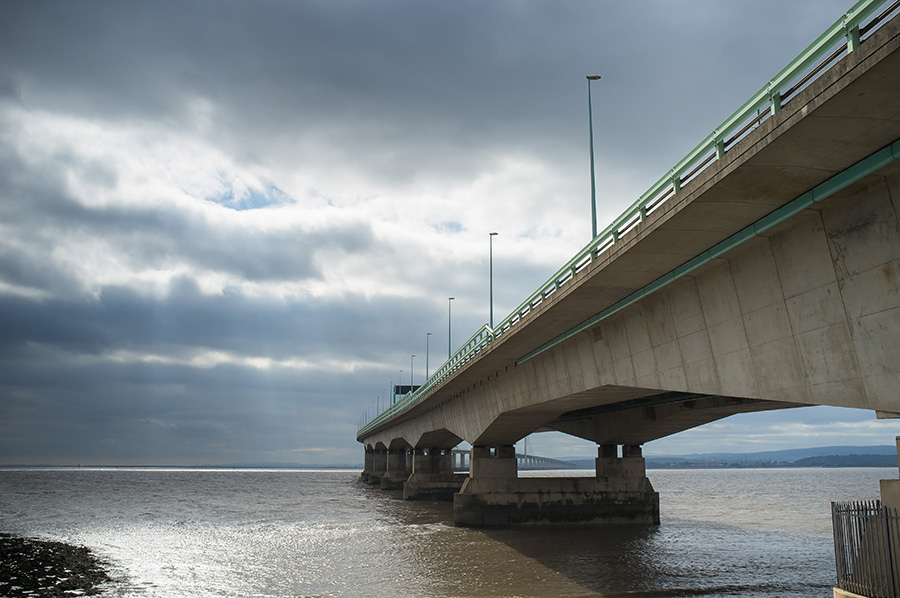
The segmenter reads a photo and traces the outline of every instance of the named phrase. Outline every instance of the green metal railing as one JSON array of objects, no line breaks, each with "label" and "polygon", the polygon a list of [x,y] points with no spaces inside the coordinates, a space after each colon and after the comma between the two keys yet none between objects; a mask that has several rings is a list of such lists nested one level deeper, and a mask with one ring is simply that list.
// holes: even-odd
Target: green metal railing
[{"label": "green metal railing", "polygon": [[464,365],[476,357],[494,340],[502,336],[606,251],[614,246],[621,237],[637,226],[713,162],[722,159],[729,149],[763,121],[779,112],[783,105],[844,54],[856,50],[863,39],[900,7],[900,0],[860,0],[838,20],[655,183],[635,202],[590,242],[493,329],[485,324],[422,385],[370,419],[368,414],[364,414],[358,437],[413,406]]}]

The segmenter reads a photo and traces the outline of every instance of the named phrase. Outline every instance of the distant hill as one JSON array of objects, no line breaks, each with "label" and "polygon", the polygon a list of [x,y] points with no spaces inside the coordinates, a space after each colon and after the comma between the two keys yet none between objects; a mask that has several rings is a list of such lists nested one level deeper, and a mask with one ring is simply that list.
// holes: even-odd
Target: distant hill
[{"label": "distant hill", "polygon": [[[743,453],[712,453],[681,455],[657,455],[645,456],[647,469],[674,468],[776,467],[898,467],[897,446],[883,445],[881,446],[836,446]],[[594,467],[594,458],[569,458],[564,460],[574,463],[576,467],[589,469]]]},{"label": "distant hill", "polygon": [[851,455],[829,456],[807,457],[793,462],[792,465],[796,467],[888,467],[897,466],[897,460],[896,456],[890,455],[864,455]]}]

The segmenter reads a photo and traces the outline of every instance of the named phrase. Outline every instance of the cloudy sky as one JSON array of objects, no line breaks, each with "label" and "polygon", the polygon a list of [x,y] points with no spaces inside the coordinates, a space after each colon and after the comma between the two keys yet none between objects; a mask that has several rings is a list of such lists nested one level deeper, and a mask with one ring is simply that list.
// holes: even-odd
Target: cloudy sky
[{"label": "cloudy sky", "polygon": [[[453,295],[453,342],[460,343],[488,319],[488,232],[494,231],[495,316],[500,320],[588,241],[590,230],[586,73],[603,75],[593,88],[600,228],[610,221],[846,10],[850,0],[554,1],[309,1],[47,2],[0,3],[0,463],[191,464],[270,462],[358,463],[363,453],[354,436],[361,415],[401,374],[408,384],[412,353],[416,384],[422,381],[427,360],[431,372],[447,357],[447,298]],[[735,418],[647,445],[647,454],[729,449],[743,451],[829,444],[892,444],[900,424],[876,421],[870,412],[815,408]],[[592,450],[559,436],[538,435],[529,445],[551,455]]]}]

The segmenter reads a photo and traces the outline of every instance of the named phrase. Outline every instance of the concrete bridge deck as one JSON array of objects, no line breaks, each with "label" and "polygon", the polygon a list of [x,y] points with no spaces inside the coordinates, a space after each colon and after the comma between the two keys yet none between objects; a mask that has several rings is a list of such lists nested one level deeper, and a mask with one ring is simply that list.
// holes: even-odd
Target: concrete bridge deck
[{"label": "concrete bridge deck", "polygon": [[[587,259],[573,265],[568,279],[541,293],[539,304],[494,330],[472,358],[389,414],[364,426],[357,437],[367,448],[367,472],[392,473],[387,458],[383,467],[368,454],[414,450],[434,458],[465,440],[473,445],[472,471],[457,500],[457,522],[479,524],[519,521],[500,514],[505,503],[523,505],[541,493],[568,501],[574,494],[597,497],[582,513],[610,521],[621,519],[649,522],[658,518],[658,499],[644,476],[640,444],[735,413],[807,405],[833,405],[870,409],[887,418],[900,413],[900,144],[900,19],[893,17],[860,43],[850,27],[847,53],[799,91],[770,93],[767,117],[726,141],[713,134],[713,155],[688,172],[674,169],[669,192],[656,191],[639,207],[639,217],[620,218],[607,237],[593,240]],[[516,480],[513,442],[539,429],[560,430],[598,443],[597,478],[592,482],[554,482],[559,488]],[[553,510],[529,507],[521,519],[539,518]]]}]

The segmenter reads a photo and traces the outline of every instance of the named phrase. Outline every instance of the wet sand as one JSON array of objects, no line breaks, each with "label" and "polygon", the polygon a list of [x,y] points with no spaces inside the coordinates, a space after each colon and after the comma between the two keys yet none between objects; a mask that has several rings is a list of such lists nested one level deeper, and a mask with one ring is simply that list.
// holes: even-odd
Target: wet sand
[{"label": "wet sand", "polygon": [[110,580],[102,562],[86,548],[57,542],[23,538],[0,533],[0,597],[57,597],[81,595],[94,595],[100,592],[98,585]]}]

